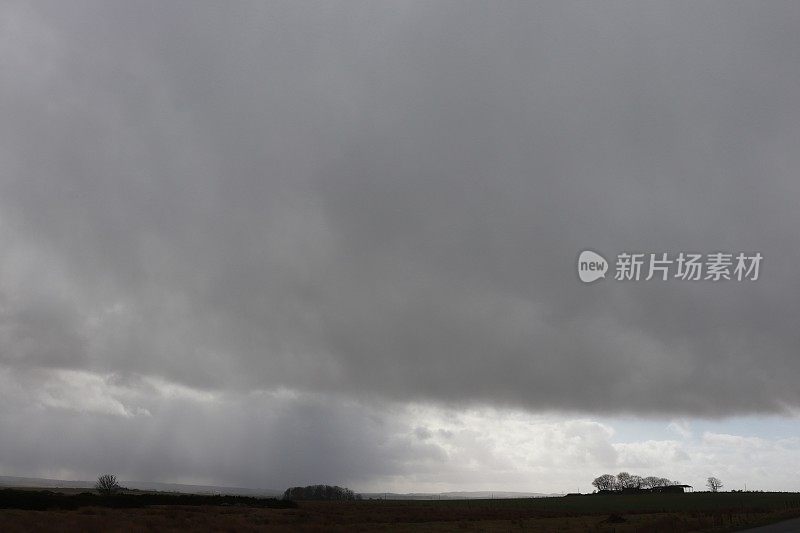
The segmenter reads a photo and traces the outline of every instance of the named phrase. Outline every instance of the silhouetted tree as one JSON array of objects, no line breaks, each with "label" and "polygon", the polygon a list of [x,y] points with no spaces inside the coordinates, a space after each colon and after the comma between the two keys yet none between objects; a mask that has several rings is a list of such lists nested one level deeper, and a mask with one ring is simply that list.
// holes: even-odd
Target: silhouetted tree
[{"label": "silhouetted tree", "polygon": [[642,478],[636,475],[632,475],[627,472],[620,472],[617,476],[617,488],[620,490],[636,488],[640,488],[642,483]]},{"label": "silhouetted tree", "polygon": [[718,478],[714,477],[708,477],[706,485],[711,492],[717,492],[723,487],[723,483]]},{"label": "silhouetted tree", "polygon": [[677,484],[677,482],[674,482],[666,478],[654,476],[648,476],[642,479],[642,488],[656,488],[669,486]]},{"label": "silhouetted tree", "polygon": [[598,490],[602,490],[611,491],[615,489],[616,483],[616,477],[607,473],[596,478],[592,483]]},{"label": "silhouetted tree", "polygon": [[116,493],[120,490],[120,486],[117,482],[116,476],[111,474],[103,474],[99,476],[97,481],[95,485],[95,489],[101,494],[106,495],[111,495]]}]

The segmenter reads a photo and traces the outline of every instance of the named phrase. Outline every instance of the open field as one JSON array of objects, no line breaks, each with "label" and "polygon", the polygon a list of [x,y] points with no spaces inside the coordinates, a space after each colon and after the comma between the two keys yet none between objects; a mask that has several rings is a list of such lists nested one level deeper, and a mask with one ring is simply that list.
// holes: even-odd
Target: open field
[{"label": "open field", "polygon": [[[730,531],[800,515],[800,493],[697,493],[681,495],[579,496],[509,500],[424,501],[299,502],[295,509],[269,509],[244,506],[156,506],[120,509],[84,507],[78,509],[38,511],[0,508],[0,527],[5,531],[173,531],[198,530],[225,531],[352,531],[425,532],[466,531],[503,532],[512,531],[609,532],[620,533],[629,532]],[[608,520],[613,513],[622,517],[625,522],[612,522]]]},{"label": "open field", "polygon": [[134,493],[121,491],[111,495],[102,495],[92,492],[84,492],[77,494],[66,494],[62,492],[3,489],[0,492],[0,509],[38,510],[42,511],[59,510],[73,510],[90,507],[119,508],[138,508],[160,506],[179,507],[192,506],[216,506],[264,508],[294,508],[298,505],[294,501],[272,498],[258,498],[246,496],[228,495],[186,494],[147,492],[138,492]]}]

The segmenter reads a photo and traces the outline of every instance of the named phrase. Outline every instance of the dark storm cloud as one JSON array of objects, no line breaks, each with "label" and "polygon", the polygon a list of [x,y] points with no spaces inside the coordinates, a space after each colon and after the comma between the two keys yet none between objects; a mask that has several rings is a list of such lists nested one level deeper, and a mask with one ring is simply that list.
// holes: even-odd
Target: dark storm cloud
[{"label": "dark storm cloud", "polygon": [[[0,213],[4,258],[0,273],[2,364],[17,367],[52,367],[156,376],[207,389],[293,389],[377,396],[397,400],[512,404],[532,408],[716,415],[798,408],[798,345],[798,166],[799,10],[791,4],[705,3],[402,3],[235,3],[45,3],[8,3],[3,9]],[[612,283],[582,286],[574,273],[574,258],[586,247],[611,255],[621,251],[760,251],[766,256],[761,280],[751,283]]]}]

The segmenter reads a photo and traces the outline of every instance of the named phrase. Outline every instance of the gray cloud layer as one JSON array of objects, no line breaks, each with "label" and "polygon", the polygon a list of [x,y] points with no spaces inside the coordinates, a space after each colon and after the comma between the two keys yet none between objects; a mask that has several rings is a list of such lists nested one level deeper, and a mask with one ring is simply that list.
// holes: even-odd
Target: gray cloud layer
[{"label": "gray cloud layer", "polygon": [[[583,4],[445,3],[211,3],[9,3],[2,8],[0,166],[0,363],[15,368],[51,367],[160,377],[198,388],[238,390],[289,388],[401,400],[483,403],[588,411],[715,415],[779,411],[800,407],[798,344],[798,157],[800,63],[799,8],[792,4],[713,3]],[[587,247],[611,254],[621,251],[760,251],[766,256],[761,280],[753,283],[579,283],[573,270],[577,252]]]}]

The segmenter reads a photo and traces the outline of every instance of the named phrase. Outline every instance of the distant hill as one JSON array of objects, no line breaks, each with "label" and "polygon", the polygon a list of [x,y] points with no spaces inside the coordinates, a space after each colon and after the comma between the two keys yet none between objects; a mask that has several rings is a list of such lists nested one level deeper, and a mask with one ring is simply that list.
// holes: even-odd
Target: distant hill
[{"label": "distant hill", "polygon": [[[239,487],[216,486],[134,481],[120,480],[120,484],[127,488],[145,491],[182,493],[191,494],[213,494],[274,497],[281,497],[284,491],[273,489],[254,489]],[[0,476],[0,487],[35,488],[56,489],[60,488],[67,489],[93,489],[95,481],[77,481],[6,476]]]},{"label": "distant hill", "polygon": [[362,493],[363,499],[370,499],[409,500],[440,500],[477,499],[508,499],[531,498],[556,497],[564,496],[562,493],[536,493],[526,492],[488,491],[455,491],[453,492],[431,493],[408,493],[404,494],[394,493]]},{"label": "distant hill", "polygon": [[[181,493],[190,494],[211,494],[271,497],[281,498],[284,491],[275,489],[256,489],[237,487],[150,482],[120,480],[120,484],[126,488],[144,491]],[[363,499],[418,500],[442,500],[535,498],[564,496],[562,493],[542,493],[495,491],[452,491],[454,492],[430,493],[361,493]],[[56,489],[68,489],[73,492],[77,489],[92,490],[96,481],[74,481],[54,479],[0,476],[0,487]]]}]

